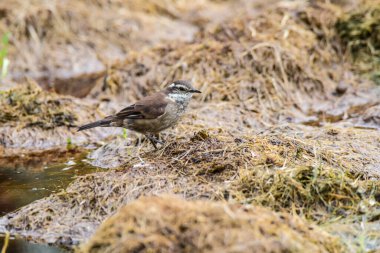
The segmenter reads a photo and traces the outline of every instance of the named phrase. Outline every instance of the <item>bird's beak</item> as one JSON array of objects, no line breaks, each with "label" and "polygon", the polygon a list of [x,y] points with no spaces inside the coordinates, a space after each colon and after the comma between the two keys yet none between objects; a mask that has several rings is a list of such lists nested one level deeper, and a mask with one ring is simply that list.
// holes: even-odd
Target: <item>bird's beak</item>
[{"label": "bird's beak", "polygon": [[193,89],[189,92],[194,93],[201,93],[201,91],[194,89]]}]

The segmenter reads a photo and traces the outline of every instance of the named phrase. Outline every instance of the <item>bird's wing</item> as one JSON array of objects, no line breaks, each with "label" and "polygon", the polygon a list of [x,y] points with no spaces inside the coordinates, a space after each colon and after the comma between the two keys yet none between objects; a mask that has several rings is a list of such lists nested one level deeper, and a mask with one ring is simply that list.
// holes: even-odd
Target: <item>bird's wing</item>
[{"label": "bird's wing", "polygon": [[139,101],[134,104],[127,107],[123,109],[114,116],[119,119],[154,119],[164,114],[165,113],[165,109],[168,103],[166,99],[165,100],[165,95],[160,93],[153,94],[155,95],[145,97]]}]

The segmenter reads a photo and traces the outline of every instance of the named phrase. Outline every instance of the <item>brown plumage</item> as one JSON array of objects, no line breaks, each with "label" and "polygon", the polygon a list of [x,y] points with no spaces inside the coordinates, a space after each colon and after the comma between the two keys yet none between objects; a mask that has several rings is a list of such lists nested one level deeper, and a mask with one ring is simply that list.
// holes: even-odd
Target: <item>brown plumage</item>
[{"label": "brown plumage", "polygon": [[101,120],[81,126],[77,131],[80,131],[96,127],[123,127],[143,134],[151,141],[155,148],[159,141],[153,137],[162,131],[176,124],[185,111],[193,93],[201,93],[197,90],[187,81],[175,81],[166,88],[164,90],[143,98],[135,103],[123,109],[114,115],[109,116]]},{"label": "brown plumage", "polygon": [[158,117],[164,114],[166,106],[167,106],[168,102],[165,98],[167,95],[162,92],[155,93],[156,94],[142,98],[142,99],[134,104],[127,107],[118,112],[115,116],[120,118],[141,119],[153,119]]}]

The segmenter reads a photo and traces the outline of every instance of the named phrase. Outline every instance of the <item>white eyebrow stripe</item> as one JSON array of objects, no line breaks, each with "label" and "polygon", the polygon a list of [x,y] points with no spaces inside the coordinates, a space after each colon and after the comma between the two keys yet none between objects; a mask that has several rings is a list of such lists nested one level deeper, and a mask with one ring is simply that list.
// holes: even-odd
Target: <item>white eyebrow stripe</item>
[{"label": "white eyebrow stripe", "polygon": [[190,89],[186,86],[181,84],[177,84],[176,87],[185,89],[186,90]]}]

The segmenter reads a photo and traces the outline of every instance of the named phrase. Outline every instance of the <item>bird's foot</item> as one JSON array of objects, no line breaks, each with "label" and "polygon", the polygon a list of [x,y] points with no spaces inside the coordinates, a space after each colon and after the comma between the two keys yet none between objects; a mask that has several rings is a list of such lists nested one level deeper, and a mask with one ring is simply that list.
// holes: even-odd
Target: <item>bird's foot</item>
[{"label": "bird's foot", "polygon": [[165,143],[165,141],[161,139],[160,140],[160,136],[161,135],[157,134],[154,136],[157,141],[157,143],[161,144],[162,145],[166,144]]},{"label": "bird's foot", "polygon": [[135,143],[134,146],[136,147],[140,146],[142,142],[141,137],[142,136],[138,136],[138,138],[137,138]]},{"label": "bird's foot", "polygon": [[156,144],[159,144],[164,145],[164,142],[163,142],[155,137],[156,136],[150,135],[146,135],[146,138],[148,138],[156,150],[158,149]]}]

